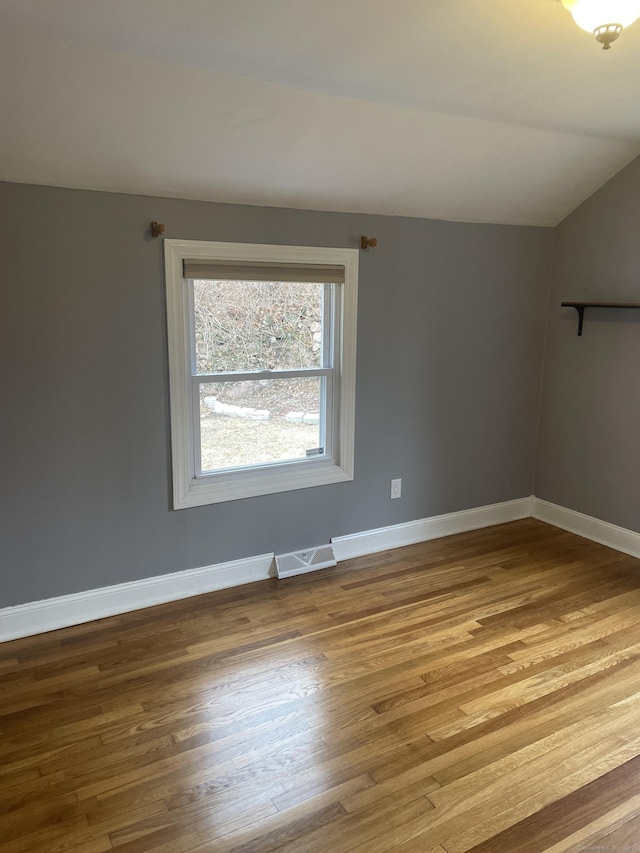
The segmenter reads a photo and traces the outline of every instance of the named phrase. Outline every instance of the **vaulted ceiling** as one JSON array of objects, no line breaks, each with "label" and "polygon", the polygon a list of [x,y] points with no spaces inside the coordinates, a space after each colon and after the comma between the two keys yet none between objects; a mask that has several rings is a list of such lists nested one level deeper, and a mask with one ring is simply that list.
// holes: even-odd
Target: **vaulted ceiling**
[{"label": "vaulted ceiling", "polygon": [[558,0],[174,0],[0,0],[0,56],[1,90],[0,179],[14,181],[230,202],[521,224],[554,225],[640,152],[640,22],[626,31],[610,52],[602,52],[592,38],[577,28]]}]

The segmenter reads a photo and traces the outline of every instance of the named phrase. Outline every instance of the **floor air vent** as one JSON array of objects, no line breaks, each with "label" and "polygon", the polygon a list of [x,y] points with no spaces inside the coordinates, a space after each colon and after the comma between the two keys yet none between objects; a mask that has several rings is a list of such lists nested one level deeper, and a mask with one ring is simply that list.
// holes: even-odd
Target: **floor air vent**
[{"label": "floor air vent", "polygon": [[284,554],[276,556],[276,576],[281,579],[330,567],[338,564],[331,544],[306,550]]}]

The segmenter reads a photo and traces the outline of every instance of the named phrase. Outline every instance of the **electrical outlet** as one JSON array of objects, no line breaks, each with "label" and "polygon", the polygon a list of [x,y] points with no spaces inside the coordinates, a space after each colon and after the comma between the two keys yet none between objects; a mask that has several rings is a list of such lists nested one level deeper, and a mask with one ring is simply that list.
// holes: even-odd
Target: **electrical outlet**
[{"label": "electrical outlet", "polygon": [[400,479],[391,480],[391,493],[390,495],[391,499],[396,499],[401,498],[401,494],[402,480]]}]

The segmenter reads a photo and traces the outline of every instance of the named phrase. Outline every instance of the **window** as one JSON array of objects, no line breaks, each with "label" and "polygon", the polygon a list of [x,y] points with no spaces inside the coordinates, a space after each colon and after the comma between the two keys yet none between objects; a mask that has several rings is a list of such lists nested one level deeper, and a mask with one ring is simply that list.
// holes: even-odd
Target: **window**
[{"label": "window", "polygon": [[357,286],[358,250],[170,240],[165,240],[172,440],[174,507],[178,509],[353,479]]}]

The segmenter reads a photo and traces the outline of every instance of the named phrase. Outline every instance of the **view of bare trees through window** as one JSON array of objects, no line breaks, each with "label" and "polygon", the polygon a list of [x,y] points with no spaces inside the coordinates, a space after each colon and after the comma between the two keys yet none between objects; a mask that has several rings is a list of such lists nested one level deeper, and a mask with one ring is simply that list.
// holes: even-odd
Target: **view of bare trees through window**
[{"label": "view of bare trees through window", "polygon": [[[196,361],[197,373],[261,372],[321,367],[322,361],[322,319],[324,284],[198,280],[193,282]],[[322,379],[293,377],[282,379],[253,377],[239,381],[230,380],[202,385],[200,395],[202,470],[303,458],[319,446],[319,420]]]},{"label": "view of bare trees through window", "polygon": [[195,281],[194,287],[195,323],[197,367],[199,373],[238,371],[291,369],[320,366],[320,361],[323,284],[217,281]]}]

